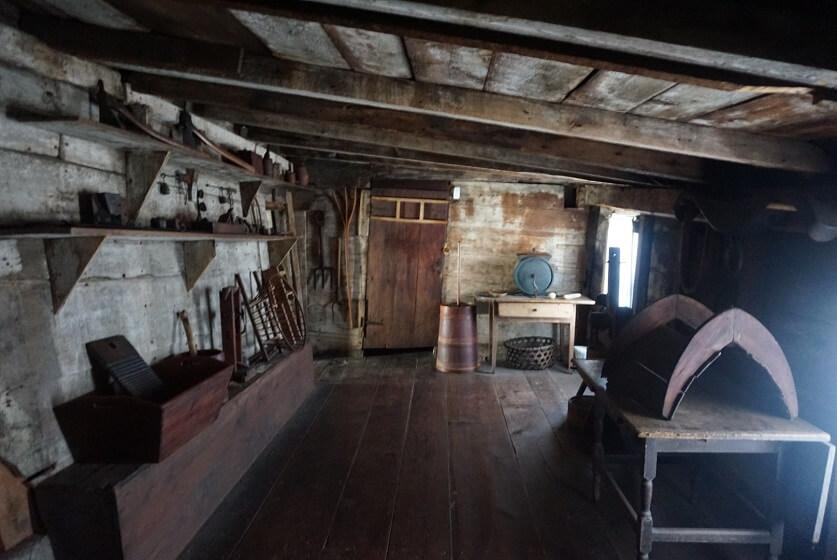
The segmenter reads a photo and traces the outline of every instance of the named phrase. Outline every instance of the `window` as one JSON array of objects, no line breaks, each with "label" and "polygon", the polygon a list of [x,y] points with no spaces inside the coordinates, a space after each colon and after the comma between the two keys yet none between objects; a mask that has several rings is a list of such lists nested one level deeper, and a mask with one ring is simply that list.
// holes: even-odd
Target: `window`
[{"label": "window", "polygon": [[[619,290],[618,307],[631,307],[635,274],[638,243],[638,233],[634,231],[635,214],[629,213],[615,213],[609,218],[606,249],[617,246],[620,250]],[[607,280],[609,272],[609,263],[605,262],[602,292],[607,292]],[[604,257],[607,258],[607,251]]]}]

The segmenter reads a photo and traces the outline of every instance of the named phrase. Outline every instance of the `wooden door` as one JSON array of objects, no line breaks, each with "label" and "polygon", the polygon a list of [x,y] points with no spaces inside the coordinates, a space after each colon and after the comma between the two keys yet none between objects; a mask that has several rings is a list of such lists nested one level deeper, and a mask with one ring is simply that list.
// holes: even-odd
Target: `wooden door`
[{"label": "wooden door", "polygon": [[437,342],[442,283],[441,276],[448,210],[447,192],[407,191],[403,189],[373,189],[370,214],[367,280],[367,310],[364,349],[400,349],[433,347]]}]

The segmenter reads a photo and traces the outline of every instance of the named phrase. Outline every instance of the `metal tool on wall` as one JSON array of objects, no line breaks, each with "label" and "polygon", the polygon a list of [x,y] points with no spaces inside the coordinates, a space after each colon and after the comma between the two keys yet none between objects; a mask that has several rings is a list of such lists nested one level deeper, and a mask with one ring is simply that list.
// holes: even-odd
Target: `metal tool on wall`
[{"label": "metal tool on wall", "polygon": [[325,223],[325,212],[318,210],[310,213],[310,219],[313,229],[313,238],[314,242],[312,246],[313,259],[312,260],[316,265],[309,274],[308,283],[313,282],[315,290],[319,284],[321,290],[325,290],[327,281],[332,288],[334,287],[334,268],[324,266],[324,256],[323,227]]},{"label": "metal tool on wall", "polygon": [[351,199],[349,196],[349,188],[343,187],[342,199],[335,190],[329,191],[329,195],[334,204],[341,219],[343,227],[343,251],[345,278],[345,284],[347,303],[347,309],[349,328],[354,328],[354,321],[352,307],[351,274],[351,268],[349,247],[350,229],[351,223],[354,217],[359,200],[358,189],[353,188]]}]

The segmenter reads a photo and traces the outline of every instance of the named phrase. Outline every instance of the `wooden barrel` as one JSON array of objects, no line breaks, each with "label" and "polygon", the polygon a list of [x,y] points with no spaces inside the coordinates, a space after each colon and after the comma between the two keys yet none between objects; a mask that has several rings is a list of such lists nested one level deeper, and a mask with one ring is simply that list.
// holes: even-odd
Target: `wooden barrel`
[{"label": "wooden barrel", "polygon": [[436,371],[452,373],[467,373],[474,372],[477,368],[479,363],[476,312],[475,306],[465,304],[440,305],[440,317],[436,365]]}]

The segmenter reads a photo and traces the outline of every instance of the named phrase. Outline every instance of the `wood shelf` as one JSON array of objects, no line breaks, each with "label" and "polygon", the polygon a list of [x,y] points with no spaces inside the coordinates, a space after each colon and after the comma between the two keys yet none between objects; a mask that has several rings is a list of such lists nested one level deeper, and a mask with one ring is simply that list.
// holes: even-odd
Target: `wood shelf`
[{"label": "wood shelf", "polygon": [[121,129],[85,118],[44,116],[25,113],[14,115],[18,121],[45,130],[78,138],[134,153],[160,152],[168,154],[157,161],[156,172],[146,173],[147,178],[140,187],[139,202],[132,205],[129,218],[133,219],[138,213],[140,207],[163,164],[185,169],[193,169],[210,174],[218,178],[239,184],[242,203],[242,216],[248,216],[252,201],[260,190],[274,188],[292,189],[319,192],[316,188],[287,182],[280,179],[250,172],[228,163],[213,158],[201,151],[182,145],[168,144],[143,134]]},{"label": "wood shelf", "polygon": [[45,239],[91,237],[105,237],[116,239],[146,241],[200,241],[251,242],[257,241],[270,242],[285,242],[296,239],[293,235],[240,234],[230,234],[189,231],[184,232],[172,230],[117,228],[77,225],[45,225],[16,228],[0,228],[0,239],[21,239],[30,238]]},{"label": "wood shelf", "polygon": [[297,244],[297,237],[290,235],[231,234],[123,228],[115,228],[69,225],[46,225],[29,227],[0,229],[0,239],[43,239],[50,280],[54,314],[59,311],[105,241],[109,239],[155,242],[179,242],[183,244],[184,267],[184,280],[187,291],[191,291],[216,256],[215,242],[268,242],[271,264],[279,265]]},{"label": "wood shelf", "polygon": [[[143,229],[48,225],[13,229],[0,229],[0,239],[43,239],[50,278],[54,313],[59,311],[105,241],[111,239],[158,242],[183,242],[184,280],[187,291],[191,291],[216,256],[215,242],[265,242],[269,244],[270,264],[279,265],[295,247],[296,239],[293,235],[275,236],[248,234],[224,234]],[[275,188],[317,191],[313,188],[250,172],[181,144],[170,144],[140,133],[125,130],[84,118],[47,116],[18,112],[15,117],[18,121],[45,130],[74,137],[126,151],[128,166],[126,177],[126,214],[129,225],[133,225],[166,165],[212,175],[220,179],[238,183],[243,216],[247,216],[258,193],[263,189]]]}]

